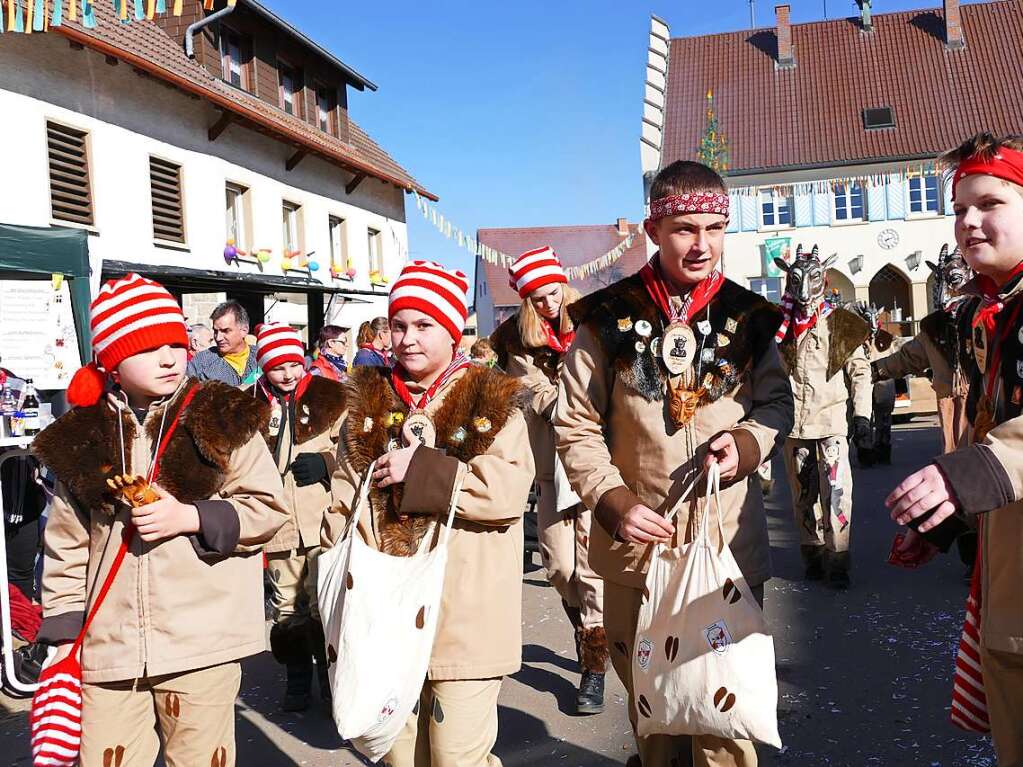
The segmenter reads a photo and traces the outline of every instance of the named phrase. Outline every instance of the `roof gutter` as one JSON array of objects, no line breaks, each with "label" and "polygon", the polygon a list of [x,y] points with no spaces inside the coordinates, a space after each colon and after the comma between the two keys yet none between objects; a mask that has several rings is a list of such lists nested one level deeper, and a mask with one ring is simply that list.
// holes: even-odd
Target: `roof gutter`
[{"label": "roof gutter", "polygon": [[[413,191],[413,187],[404,181],[372,168],[367,165],[342,154],[325,151],[322,147],[307,141],[303,136],[272,122],[256,111],[234,102],[213,90],[196,84],[159,66],[139,55],[107,43],[70,26],[64,25],[50,29],[73,41],[108,56],[123,60],[139,70],[172,84],[185,92],[207,100],[219,108],[232,112],[322,156],[326,157],[350,169],[384,181],[409,192]],[[438,201],[438,197],[420,186],[417,191],[431,201]]]},{"label": "roof gutter", "polygon": [[186,29],[185,36],[185,50],[189,59],[195,59],[194,42],[194,35],[201,29],[226,16],[234,12],[237,6],[236,4],[228,4],[227,6],[192,24]]}]

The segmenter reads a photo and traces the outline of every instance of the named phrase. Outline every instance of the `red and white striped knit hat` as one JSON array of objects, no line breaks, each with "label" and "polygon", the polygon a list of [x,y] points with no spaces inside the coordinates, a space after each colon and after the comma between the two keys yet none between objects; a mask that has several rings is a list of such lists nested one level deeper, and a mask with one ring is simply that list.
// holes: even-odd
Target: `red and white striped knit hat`
[{"label": "red and white striped knit hat", "polygon": [[[100,367],[107,372],[113,372],[126,358],[167,345],[188,347],[188,337],[184,316],[176,300],[163,286],[136,273],[131,273],[122,278],[105,282],[91,306],[92,349]],[[67,391],[68,401],[75,405],[92,405],[98,401],[105,385],[105,374],[99,371],[93,362],[76,373]]]},{"label": "red and white striped knit hat", "polygon": [[404,309],[414,309],[425,313],[443,326],[457,343],[462,337],[468,312],[468,278],[462,271],[449,270],[436,263],[428,261],[413,261],[405,266],[393,285],[389,295],[388,319],[393,318],[396,313]]},{"label": "red and white striped knit hat", "polygon": [[520,298],[525,299],[535,290],[546,285],[557,283],[569,283],[557,255],[551,247],[546,246],[522,254],[513,263],[509,270],[511,278],[510,283],[513,288],[517,290]]},{"label": "red and white striped knit hat", "polygon": [[257,329],[257,342],[256,346],[257,360],[260,367],[265,373],[275,367],[290,362],[304,363],[305,359],[303,342],[298,332],[288,325],[277,323],[267,323],[260,325]]}]

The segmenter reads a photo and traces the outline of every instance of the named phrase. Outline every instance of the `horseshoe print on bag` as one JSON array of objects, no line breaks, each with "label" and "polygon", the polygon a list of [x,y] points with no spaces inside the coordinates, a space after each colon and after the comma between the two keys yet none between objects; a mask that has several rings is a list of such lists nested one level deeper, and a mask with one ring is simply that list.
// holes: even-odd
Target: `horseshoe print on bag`
[{"label": "horseshoe print on bag", "polygon": [[724,687],[720,687],[715,693],[713,698],[715,707],[724,714],[732,709],[736,702],[736,696]]},{"label": "horseshoe print on bag", "polygon": [[166,715],[176,719],[180,717],[180,697],[173,693],[168,693],[165,699],[165,711]]}]

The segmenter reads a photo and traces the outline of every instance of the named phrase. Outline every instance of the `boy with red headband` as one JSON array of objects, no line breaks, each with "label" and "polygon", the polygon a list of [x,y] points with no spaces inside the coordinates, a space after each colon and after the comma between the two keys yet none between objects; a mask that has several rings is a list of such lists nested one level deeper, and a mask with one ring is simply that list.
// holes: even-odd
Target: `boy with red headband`
[{"label": "boy with red headband", "polygon": [[[99,363],[80,370],[69,387],[68,398],[76,407],[37,436],[33,452],[57,475],[58,483],[46,530],[42,587],[44,620],[38,640],[60,646],[53,663],[67,655],[88,611],[102,599],[81,645],[81,766],[154,765],[162,746],[167,765],[235,765],[234,707],[241,679],[240,659],[265,650],[261,550],[287,519],[279,477],[260,434],[270,408],[222,382],[199,383],[185,376],[188,341],[182,310],[164,287],[137,274],[106,283],[92,305],[93,350]],[[97,596],[128,530],[128,550],[105,598]],[[139,476],[138,496],[148,487],[156,502],[119,495],[118,481]],[[55,740],[42,747],[58,758],[66,744]]]},{"label": "boy with red headband", "polygon": [[973,429],[971,445],[940,457],[902,482],[886,500],[894,520],[923,532],[954,523],[953,515],[976,515],[980,526],[980,548],[967,607],[967,616],[956,665],[951,721],[969,730],[991,731],[1000,765],[1023,765],[1023,602],[1018,591],[1023,580],[1023,299],[1023,137],[996,138],[986,133],[975,136],[942,158],[955,169],[953,188],[956,240],[966,261],[979,274],[961,290],[968,297],[959,312],[963,365],[970,382],[966,411]]},{"label": "boy with red headband", "polygon": [[358,532],[368,544],[392,556],[412,556],[435,518],[446,515],[453,501],[455,505],[437,632],[419,706],[384,761],[393,767],[490,767],[502,764],[491,752],[497,737],[497,700],[503,675],[515,673],[521,665],[521,571],[523,536],[521,520],[534,473],[519,383],[501,373],[472,364],[458,349],[467,316],[467,277],[431,262],[415,261],[404,267],[389,294],[389,317],[395,368],[356,367],[349,380],[333,487],[335,504],[324,522],[324,544],[333,545],[341,535],[368,467],[376,461],[370,494],[371,514],[361,516]]},{"label": "boy with red headband", "polygon": [[331,504],[330,485],[344,403],[344,389],[338,382],[306,372],[303,341],[296,330],[281,324],[265,324],[257,328],[256,354],[263,376],[247,392],[271,407],[271,416],[264,434],[283,482],[289,520],[266,546],[274,621],[269,640],[274,657],[286,667],[286,691],[280,707],[285,711],[300,711],[308,708],[315,657],[321,699],[328,700],[330,695],[322,627],[318,615],[316,559],[320,552],[320,531],[324,517]]},{"label": "boy with red headband", "polygon": [[[747,581],[760,600],[770,572],[767,526],[759,482],[748,480],[788,434],[793,422],[792,394],[773,337],[782,319],[778,307],[723,277],[719,270],[729,213],[729,198],[723,180],[712,169],[694,162],[677,162],[660,171],[651,188],[651,212],[644,229],[660,250],[639,273],[587,297],[570,308],[578,332],[565,360],[555,418],[557,445],[571,483],[596,518],[589,549],[591,567],[604,578],[604,622],[614,668],[630,693],[629,712],[634,728],[638,715],[631,684],[632,656],[650,543],[669,541],[676,529],[664,516],[678,505],[684,488],[713,462],[718,462],[724,486],[721,494],[724,535]],[[642,767],[664,767],[693,764],[756,765],[753,743],[702,735],[692,737],[659,735],[637,739]],[[679,538],[689,536],[698,505],[695,492],[678,510]]]}]

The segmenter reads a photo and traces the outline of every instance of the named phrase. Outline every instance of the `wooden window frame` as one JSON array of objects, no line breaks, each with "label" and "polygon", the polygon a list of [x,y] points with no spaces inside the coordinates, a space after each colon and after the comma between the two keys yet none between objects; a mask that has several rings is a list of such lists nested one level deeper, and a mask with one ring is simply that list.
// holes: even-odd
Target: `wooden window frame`
[{"label": "wooden window frame", "polygon": [[[384,259],[382,231],[371,227],[367,227],[367,237],[368,273],[378,272],[383,277],[385,264]],[[376,244],[376,252],[374,255],[374,249],[373,244],[375,240]]]},{"label": "wooden window frame", "polygon": [[[302,69],[292,64],[285,59],[278,58],[276,62],[278,85],[278,100],[279,108],[286,113],[300,119],[304,119],[305,108],[304,97],[305,90],[304,85],[304,77]],[[292,99],[292,112],[287,111],[285,95],[286,91],[284,81],[286,72],[293,82]]]},{"label": "wooden window frame", "polygon": [[[316,83],[315,91],[316,101],[316,124],[319,129],[336,138],[339,134],[339,122],[338,115],[339,105],[338,90],[322,83]],[[321,99],[324,95],[333,106],[329,109],[323,110],[321,104]],[[325,113],[327,124],[324,128],[322,118]]]},{"label": "wooden window frame", "polygon": [[[282,250],[285,256],[290,252],[298,251],[299,254],[304,254],[305,250],[304,245],[305,239],[303,229],[303,205],[284,199],[282,203]],[[293,232],[291,223],[286,223],[284,217],[289,210],[294,214]],[[293,242],[289,242],[293,235]]]},{"label": "wooden window frame", "polygon": [[[222,26],[219,35],[222,79],[226,82],[247,92],[254,92],[253,83],[255,79],[251,70],[251,41],[244,35],[229,26]],[[230,50],[232,41],[236,43],[238,54],[238,70],[240,83],[234,83],[232,79],[231,57]],[[250,54],[247,62],[245,54]]]},{"label": "wooden window frame", "polygon": [[232,210],[240,210],[241,221],[235,223],[235,246],[239,249],[249,252],[252,239],[251,230],[252,219],[251,214],[251,192],[249,188],[242,184],[230,181],[226,181],[225,186],[225,240],[232,238],[231,227],[228,223],[228,195],[233,192],[237,197],[237,206],[231,206]]}]

